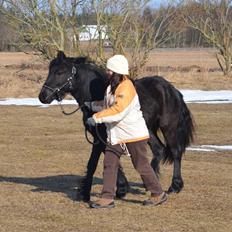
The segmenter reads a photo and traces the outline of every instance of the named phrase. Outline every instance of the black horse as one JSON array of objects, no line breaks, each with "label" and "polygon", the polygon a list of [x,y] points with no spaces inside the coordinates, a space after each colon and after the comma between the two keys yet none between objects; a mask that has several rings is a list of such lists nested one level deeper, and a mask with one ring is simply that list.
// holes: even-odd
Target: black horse
[{"label": "black horse", "polygon": [[[172,182],[167,193],[178,193],[183,187],[183,180],[181,174],[181,160],[186,148],[192,141],[194,128],[191,114],[184,101],[181,93],[171,84],[163,78],[158,76],[146,77],[134,81],[139,97],[143,114],[150,134],[150,138],[148,143],[154,155],[151,164],[155,172],[158,174],[160,161],[174,163]],[[97,128],[86,126],[86,120],[94,113],[85,106],[84,102],[89,101],[102,100],[108,83],[108,78],[104,70],[84,57],[74,58],[68,57],[62,52],[58,52],[57,57],[50,62],[48,77],[44,84],[40,93],[39,98],[42,103],[50,104],[55,99],[60,101],[64,98],[65,94],[70,93],[77,101],[83,113],[83,122],[87,130],[93,135],[94,141],[90,158],[87,167],[87,172],[81,183],[79,190],[79,200],[89,201],[93,176],[97,166],[100,155],[105,149],[106,144],[99,140],[99,136],[106,142],[106,133],[104,124],[100,124]],[[117,197],[124,197],[129,188],[127,180],[121,168],[119,168],[117,186]],[[163,139],[158,136],[158,130],[162,131]]]}]

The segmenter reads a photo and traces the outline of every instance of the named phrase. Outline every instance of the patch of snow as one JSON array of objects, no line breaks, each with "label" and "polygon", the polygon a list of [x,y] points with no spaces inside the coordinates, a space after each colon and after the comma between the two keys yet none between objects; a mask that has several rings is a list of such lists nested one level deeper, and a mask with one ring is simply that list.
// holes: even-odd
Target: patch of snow
[{"label": "patch of snow", "polygon": [[197,146],[191,146],[186,149],[186,150],[193,151],[204,151],[208,152],[217,151],[232,151],[232,145],[201,145]]},{"label": "patch of snow", "polygon": [[[185,102],[188,103],[200,103],[213,104],[232,103],[232,91],[228,90],[212,91],[192,90],[180,90],[184,97]],[[11,98],[7,98],[5,99],[0,99],[0,105],[17,105],[38,106],[49,106],[49,105],[43,104],[40,102],[38,98],[23,98],[19,99]],[[77,104],[75,100],[64,100],[63,99],[62,104],[66,104],[70,105]],[[57,101],[53,101],[50,105],[56,105],[59,103]]]},{"label": "patch of snow", "polygon": [[230,90],[211,91],[193,90],[181,90],[179,91],[183,94],[185,102],[188,103],[202,103],[213,104],[228,103],[232,103],[232,91]]},{"label": "patch of snow", "polygon": [[189,147],[187,148],[186,149],[186,150],[191,151],[199,151],[208,152],[212,152],[216,150],[212,149],[209,149],[197,147]]},{"label": "patch of snow", "polygon": [[[50,105],[56,105],[60,104],[56,100],[52,102],[52,103],[48,105],[49,104],[42,104],[39,100],[38,98],[8,98],[4,99],[0,99],[0,105],[9,105],[26,106],[39,106],[48,107]],[[69,105],[77,104],[76,100],[64,100],[63,99],[62,104]]]}]

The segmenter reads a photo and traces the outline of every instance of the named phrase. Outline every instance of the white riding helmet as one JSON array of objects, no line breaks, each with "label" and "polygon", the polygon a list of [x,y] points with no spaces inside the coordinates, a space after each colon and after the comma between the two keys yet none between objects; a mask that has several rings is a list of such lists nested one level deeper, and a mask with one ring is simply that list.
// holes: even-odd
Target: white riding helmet
[{"label": "white riding helmet", "polygon": [[129,68],[128,61],[125,56],[121,55],[114,55],[114,56],[108,59],[107,62],[106,66],[107,68],[108,69],[116,73],[124,75],[129,75]]}]

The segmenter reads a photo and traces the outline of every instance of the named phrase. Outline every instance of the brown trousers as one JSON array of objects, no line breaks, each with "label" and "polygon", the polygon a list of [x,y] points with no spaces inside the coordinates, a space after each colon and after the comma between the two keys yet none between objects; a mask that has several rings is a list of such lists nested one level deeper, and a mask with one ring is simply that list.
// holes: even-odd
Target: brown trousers
[{"label": "brown trousers", "polygon": [[[147,140],[140,141],[128,143],[126,145],[130,154],[133,165],[140,175],[143,182],[147,190],[149,190],[152,194],[156,195],[160,195],[163,191],[156,175],[154,171],[150,165],[147,158],[147,152],[146,148]],[[113,149],[107,147],[104,158],[103,184],[102,194],[102,198],[114,199],[116,191],[116,187],[117,173],[119,165],[120,157],[123,152],[121,145],[117,144],[111,146]],[[119,151],[116,154],[115,150]]]}]

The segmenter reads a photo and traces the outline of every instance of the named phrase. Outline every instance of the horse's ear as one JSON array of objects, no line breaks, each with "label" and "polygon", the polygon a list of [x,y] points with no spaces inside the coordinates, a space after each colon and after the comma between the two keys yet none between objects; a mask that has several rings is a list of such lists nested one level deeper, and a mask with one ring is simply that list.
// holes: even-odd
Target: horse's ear
[{"label": "horse's ear", "polygon": [[61,60],[65,59],[66,57],[63,51],[58,51],[57,56],[58,59]]}]

